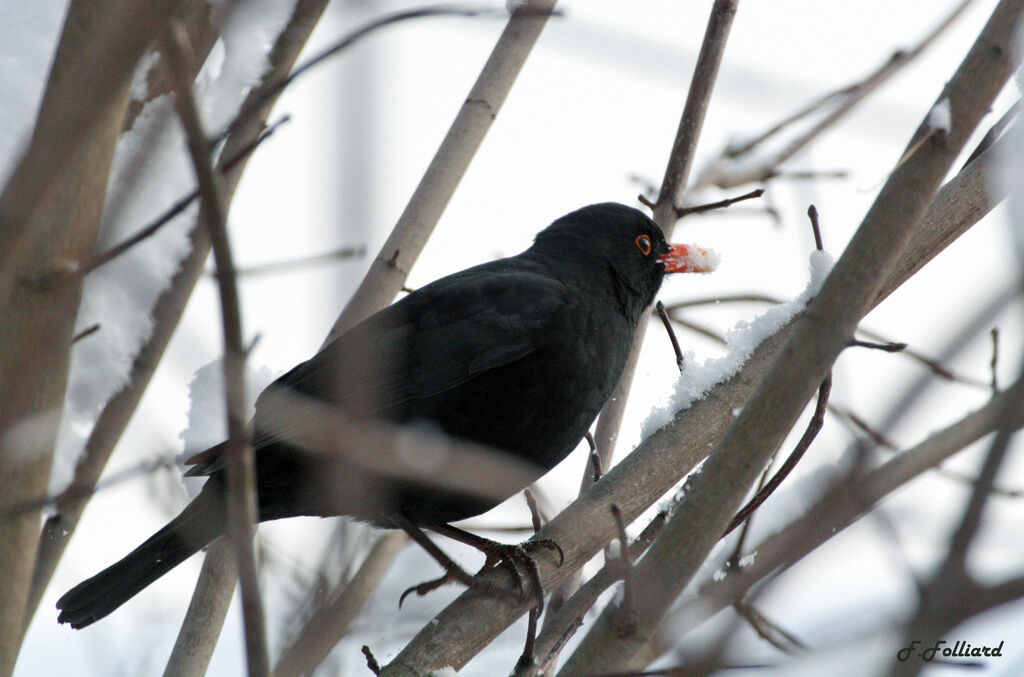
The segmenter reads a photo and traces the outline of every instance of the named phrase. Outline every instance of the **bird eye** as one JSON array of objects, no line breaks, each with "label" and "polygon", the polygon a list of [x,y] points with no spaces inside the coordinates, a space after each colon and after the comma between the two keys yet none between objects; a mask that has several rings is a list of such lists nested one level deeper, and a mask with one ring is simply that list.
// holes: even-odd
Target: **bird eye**
[{"label": "bird eye", "polygon": [[635,239],[635,243],[644,256],[648,256],[652,250],[652,244],[650,238],[646,235],[640,235]]}]

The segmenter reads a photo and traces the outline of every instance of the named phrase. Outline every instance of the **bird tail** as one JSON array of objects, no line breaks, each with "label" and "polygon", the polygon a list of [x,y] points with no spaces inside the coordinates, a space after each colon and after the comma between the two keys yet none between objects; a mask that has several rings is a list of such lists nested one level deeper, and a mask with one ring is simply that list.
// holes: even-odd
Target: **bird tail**
[{"label": "bird tail", "polygon": [[68,591],[57,603],[59,623],[70,623],[73,628],[82,628],[106,616],[146,587],[219,536],[223,529],[223,500],[217,488],[209,485],[175,518],[124,558]]}]

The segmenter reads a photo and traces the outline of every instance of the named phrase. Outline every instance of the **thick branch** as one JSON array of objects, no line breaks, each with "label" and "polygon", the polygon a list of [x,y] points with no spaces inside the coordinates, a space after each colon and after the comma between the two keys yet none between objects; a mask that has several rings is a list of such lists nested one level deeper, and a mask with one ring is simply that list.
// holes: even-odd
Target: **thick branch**
[{"label": "thick branch", "polygon": [[[120,124],[127,106],[130,75],[151,31],[160,26],[169,3],[157,2],[147,9],[109,1],[71,2],[30,145],[0,196],[0,313],[5,327],[0,336],[0,481],[0,511],[37,499],[46,493],[67,378],[74,323],[81,295],[81,281],[63,273],[67,262],[83,257],[95,247],[109,172]],[[0,587],[0,676],[11,673],[22,639],[39,536],[39,511],[30,511],[0,520],[0,566],[5,582]]]}]

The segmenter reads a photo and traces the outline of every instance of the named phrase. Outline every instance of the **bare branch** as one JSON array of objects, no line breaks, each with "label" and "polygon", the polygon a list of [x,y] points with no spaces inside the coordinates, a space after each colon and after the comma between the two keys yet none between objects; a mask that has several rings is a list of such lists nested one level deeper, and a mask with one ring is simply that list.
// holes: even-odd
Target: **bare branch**
[{"label": "bare branch", "polygon": [[[165,289],[159,296],[153,308],[154,328],[134,358],[126,384],[103,406],[76,466],[71,486],[77,488],[71,497],[62,497],[57,503],[57,513],[45,521],[36,562],[29,609],[35,609],[76,527],[87,502],[79,497],[91,495],[117,442],[132,416],[172,336],[209,254],[211,244],[201,221],[189,232],[189,250]],[[247,100],[258,98],[266,87],[288,72],[323,12],[328,0],[299,0],[287,25],[278,37],[268,57],[269,66],[259,85],[250,94]],[[221,158],[241,158],[224,175],[226,192],[233,195],[249,155],[240,152],[253,145],[263,131],[274,100],[268,99],[260,116],[252,119],[225,142]]]},{"label": "bare branch", "polygon": [[[716,0],[713,5],[691,81],[687,97],[652,216],[669,240],[674,229],[683,192],[695,157],[696,148],[733,19],[737,10],[738,0]],[[604,467],[611,466],[617,434],[621,424],[639,355],[648,324],[646,318],[640,322],[635,333],[632,351],[618,383],[599,417],[595,433],[597,447]]]},{"label": "bare branch", "polygon": [[[710,617],[736,600],[741,600],[754,585],[791,566],[864,515],[891,493],[940,463],[998,428],[1001,423],[1000,414],[1009,398],[1006,393],[1000,393],[982,408],[965,416],[859,478],[840,477],[829,489],[822,492],[822,497],[801,516],[754,547],[757,557],[750,565],[720,580],[712,580],[703,584],[692,601],[684,603],[673,619],[681,633]],[[1012,425],[1019,427],[1024,423],[1024,418],[1018,415]]]},{"label": "bare branch", "polygon": [[369,271],[328,335],[325,344],[390,302],[403,286],[409,271],[417,259],[484,137],[488,131],[555,6],[556,0],[531,0],[513,14],[439,148],[390,235],[372,264]]},{"label": "bare branch", "polygon": [[224,373],[228,437],[226,450],[227,464],[227,532],[233,547],[241,586],[249,676],[260,677],[271,674],[263,610],[253,547],[257,509],[254,467],[250,426],[247,422],[245,398],[245,352],[241,322],[241,313],[231,249],[226,226],[226,203],[220,174],[215,171],[208,151],[209,143],[201,124],[192,86],[188,38],[181,24],[172,22],[165,45],[176,87],[175,105],[186,134],[187,143],[200,188],[200,210],[209,232],[217,268],[225,348]]},{"label": "bare branch", "polygon": [[684,358],[677,338],[672,327],[669,317],[662,302],[658,301],[656,305],[657,314],[663,325],[668,335],[676,358],[677,367],[682,371]]},{"label": "bare branch", "polygon": [[764,195],[765,189],[759,188],[739,196],[705,204],[688,207],[682,207],[676,210],[677,216],[681,218],[691,214],[696,214],[728,207],[735,203],[752,199],[758,198]]},{"label": "bare branch", "polygon": [[231,602],[238,574],[232,547],[228,539],[219,539],[208,547],[199,578],[186,615],[188,622],[182,624],[164,671],[164,677],[201,677],[206,674],[209,663],[220,636],[220,631]]},{"label": "bare branch", "polygon": [[[5,326],[0,338],[0,476],[5,489],[0,494],[0,510],[34,500],[46,493],[68,373],[70,348],[81,294],[81,281],[67,275],[40,285],[49,272],[83,256],[95,246],[114,148],[128,101],[132,69],[156,30],[162,25],[171,4],[164,0],[145,6],[115,2],[74,0],[70,4],[30,143],[0,195],[0,311]],[[27,622],[35,608],[32,586],[36,552],[40,544],[39,513],[28,512],[0,520],[0,569],[5,573],[0,593],[0,676],[12,672]]]},{"label": "bare branch", "polygon": [[[698,188],[714,185],[724,189],[752,182],[764,181],[774,177],[781,165],[846,116],[855,106],[924,52],[967,8],[974,0],[963,0],[934,28],[930,31],[911,49],[897,51],[884,63],[860,81],[823,96],[783,120],[748,142],[727,148],[721,161],[711,166],[696,182]],[[802,133],[798,134],[780,149],[761,160],[736,169],[729,165],[740,156],[752,154],[755,148],[787,127],[813,113],[826,109],[830,104],[834,108]]]},{"label": "bare branch", "polygon": [[723,535],[727,535],[746,520],[753,512],[757,510],[778,487],[791,472],[807,450],[823,426],[824,418],[832,383],[831,374],[821,384],[818,391],[818,398],[815,410],[802,437],[781,467],[744,507],[740,509],[727,527]]},{"label": "bare branch", "polygon": [[288,677],[308,674],[325,659],[331,650],[344,635],[369,596],[376,588],[393,561],[407,541],[405,534],[397,530],[382,534],[371,549],[355,574],[340,590],[332,592],[330,602],[315,612],[289,647],[283,652],[274,669],[275,677]]}]

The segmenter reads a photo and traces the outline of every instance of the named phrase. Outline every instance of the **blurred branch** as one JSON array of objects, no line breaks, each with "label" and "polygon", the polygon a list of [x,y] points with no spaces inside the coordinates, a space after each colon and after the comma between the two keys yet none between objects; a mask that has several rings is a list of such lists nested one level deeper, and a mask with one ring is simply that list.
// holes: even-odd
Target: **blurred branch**
[{"label": "blurred branch", "polygon": [[382,533],[355,574],[340,591],[334,591],[330,603],[318,609],[306,623],[292,644],[283,652],[274,669],[275,677],[289,677],[310,674],[327,656],[340,639],[345,636],[351,624],[369,596],[377,587],[380,581],[407,540],[405,533],[399,530]]},{"label": "blurred branch", "polygon": [[215,170],[208,151],[209,143],[201,123],[192,85],[188,36],[180,23],[172,22],[165,43],[176,91],[175,105],[186,136],[187,144],[199,185],[201,218],[209,231],[217,272],[224,340],[223,376],[225,385],[228,439],[225,453],[227,460],[227,534],[233,547],[241,591],[247,653],[248,673],[251,677],[263,677],[271,674],[263,608],[253,547],[257,515],[256,482],[251,441],[251,426],[247,422],[245,375],[246,352],[241,321],[241,309],[230,242],[227,232],[226,217],[227,208],[220,173]]},{"label": "blurred branch", "polygon": [[[182,212],[200,197],[200,190],[196,189],[186,196],[179,199],[154,221],[123,241],[105,251],[93,254],[77,265],[76,274],[84,276],[121,255],[153,235]],[[259,145],[273,134],[279,127],[291,118],[285,116],[262,131],[256,140],[242,148],[219,166],[218,170],[223,174],[227,174],[250,155]]]},{"label": "blurred branch", "polygon": [[[684,633],[746,595],[755,585],[787,569],[862,517],[889,495],[950,457],[994,431],[1002,424],[1000,415],[1010,396],[1002,391],[980,409],[951,424],[860,477],[854,478],[844,475],[822,490],[820,499],[806,510],[803,515],[749,550],[758,556],[747,566],[720,580],[711,580],[702,584],[692,600],[685,601],[672,618],[679,632]],[[1013,426],[1024,426],[1024,418],[1018,413]]]},{"label": "blurred branch", "polygon": [[[1012,583],[1001,590],[1006,597],[978,594],[987,587],[980,583],[968,572],[967,563],[968,554],[982,524],[982,514],[991,494],[997,474],[1007,455],[1011,440],[1021,422],[1021,413],[1024,409],[1024,371],[1004,394],[997,412],[996,434],[985,457],[979,476],[957,527],[951,535],[945,558],[931,577],[920,589],[920,598],[916,613],[904,629],[905,646],[913,639],[924,637],[940,637],[967,619],[997,603],[1003,603],[1024,595],[1024,587],[1019,583]],[[893,662],[890,674],[894,676],[916,674],[924,667],[919,660]]]},{"label": "blurred branch", "polygon": [[[5,328],[0,334],[0,446],[0,511],[40,498],[47,490],[68,375],[70,348],[82,290],[81,281],[67,275],[49,276],[95,248],[114,149],[128,100],[132,70],[139,56],[168,14],[170,3],[161,0],[143,7],[106,0],[92,1],[73,0],[69,6],[29,145],[0,194],[0,312]],[[32,610],[32,576],[39,540],[40,513],[34,511],[0,519],[0,566],[5,582],[0,587],[0,675],[11,674]]]},{"label": "blurred branch", "polygon": [[[166,0],[158,0],[144,5],[117,3],[96,3],[86,11],[93,15],[87,29],[73,20],[66,25],[58,55],[30,143],[0,194],[0,221],[4,226],[3,244],[0,248],[0,269],[7,269],[8,259],[20,249],[16,245],[27,232],[37,210],[71,171],[75,164],[69,161],[115,120],[121,124],[126,89],[139,58],[165,24],[174,4]],[[91,32],[87,41],[73,44],[64,42],[76,30],[87,30]],[[73,3],[68,18],[77,17],[78,3]],[[6,297],[6,287],[0,287],[0,298]]]},{"label": "blurred branch", "polygon": [[218,539],[207,548],[198,582],[194,590],[186,616],[190,621],[182,624],[162,677],[203,677],[206,673],[212,655],[220,636],[220,631],[231,602],[238,574],[231,543],[226,539]]},{"label": "blurred branch", "polygon": [[[859,81],[823,96],[779,122],[752,139],[741,144],[733,144],[724,151],[721,157],[698,177],[694,190],[715,186],[725,189],[753,182],[763,182],[776,176],[781,165],[838,122],[858,104],[924,52],[968,7],[975,0],[964,0],[910,50],[899,50],[874,71]],[[830,106],[834,108],[807,130],[798,134],[780,149],[762,158],[747,158],[761,145],[795,123]]]},{"label": "blurred branch", "polygon": [[328,335],[325,345],[360,321],[388,304],[401,289],[411,268],[417,259],[496,116],[555,6],[556,0],[530,0],[514,12],[434,157],[391,233],[360,285]]},{"label": "blurred branch", "polygon": [[[152,310],[154,325],[150,334],[135,356],[125,385],[103,406],[76,466],[71,484],[73,497],[58,500],[57,513],[45,521],[33,578],[32,609],[36,607],[76,527],[87,502],[79,497],[91,495],[116,444],[132,416],[179,322],[210,251],[210,244],[206,229],[200,219],[189,233],[189,250],[164,290],[160,293]],[[287,75],[326,7],[327,0],[298,0],[289,22],[278,37],[267,58],[269,65],[260,82],[247,97],[248,101],[260,96],[264,88]],[[262,113],[226,140],[221,158],[231,159],[256,142],[263,131],[274,99],[266,99]],[[224,173],[226,201],[233,195],[247,161],[247,155],[243,154],[240,161]]]},{"label": "blurred branch", "polygon": [[363,257],[365,253],[365,246],[353,247],[347,246],[325,253],[286,260],[250,266],[236,269],[236,274],[240,277],[252,277],[271,274],[285,273],[303,270],[322,264]]}]

